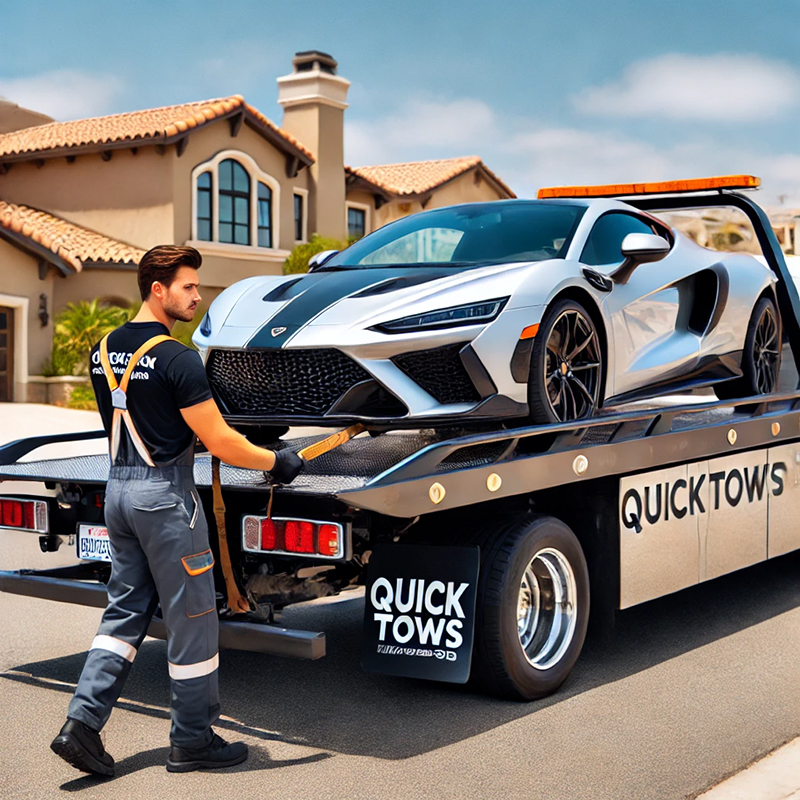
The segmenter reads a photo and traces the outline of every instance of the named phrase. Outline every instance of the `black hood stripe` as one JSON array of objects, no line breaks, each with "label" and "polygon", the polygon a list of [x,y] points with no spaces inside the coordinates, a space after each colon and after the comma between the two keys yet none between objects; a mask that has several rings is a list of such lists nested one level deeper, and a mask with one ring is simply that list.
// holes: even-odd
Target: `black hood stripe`
[{"label": "black hood stripe", "polygon": [[[274,315],[262,328],[258,330],[248,344],[247,348],[281,348],[298,331],[326,309],[343,299],[389,279],[413,275],[415,285],[457,273],[454,269],[412,267],[404,269],[395,268],[359,269],[314,273],[305,277],[292,287],[293,291],[303,290]],[[396,289],[401,289],[405,286],[400,283]],[[279,331],[273,336],[272,331]]]}]

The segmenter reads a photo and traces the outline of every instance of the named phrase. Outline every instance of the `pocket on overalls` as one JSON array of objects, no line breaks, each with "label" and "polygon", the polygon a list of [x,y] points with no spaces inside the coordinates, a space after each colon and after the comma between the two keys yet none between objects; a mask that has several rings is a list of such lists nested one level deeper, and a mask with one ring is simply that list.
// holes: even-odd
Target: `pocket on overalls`
[{"label": "pocket on overalls", "polygon": [[186,573],[185,580],[185,588],[187,600],[187,617],[193,617],[202,616],[216,609],[216,595],[212,569],[214,565],[214,558],[210,549],[203,552],[181,558]]},{"label": "pocket on overalls", "polygon": [[155,512],[175,508],[178,504],[178,499],[175,494],[172,485],[169,481],[149,481],[143,489],[138,488],[131,492],[131,507],[140,511]]}]

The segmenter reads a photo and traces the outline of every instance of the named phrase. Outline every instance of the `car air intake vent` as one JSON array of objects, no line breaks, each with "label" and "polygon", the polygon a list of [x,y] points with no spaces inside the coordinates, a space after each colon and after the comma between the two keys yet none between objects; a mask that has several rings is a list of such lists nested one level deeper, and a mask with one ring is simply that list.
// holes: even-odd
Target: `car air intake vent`
[{"label": "car air intake vent", "polygon": [[391,361],[440,403],[445,404],[476,402],[481,399],[462,362],[459,353],[465,343],[459,343],[431,349],[406,353],[394,357]]},{"label": "car air intake vent", "polygon": [[385,280],[367,287],[353,296],[355,298],[361,298],[379,295],[407,288],[428,282],[437,278],[442,277],[441,274],[423,271],[418,275],[408,275]]},{"label": "car air intake vent", "polygon": [[341,396],[357,384],[371,379],[370,375],[359,365],[339,350],[326,348],[297,350],[212,350],[208,357],[207,371],[211,387],[229,415],[263,417],[289,417],[294,416],[319,417],[327,413]]},{"label": "car air intake vent", "polygon": [[292,298],[301,293],[302,289],[300,286],[294,291],[291,290],[302,281],[302,277],[298,277],[293,280],[286,281],[271,291],[262,298],[264,302],[273,302],[284,301]]}]

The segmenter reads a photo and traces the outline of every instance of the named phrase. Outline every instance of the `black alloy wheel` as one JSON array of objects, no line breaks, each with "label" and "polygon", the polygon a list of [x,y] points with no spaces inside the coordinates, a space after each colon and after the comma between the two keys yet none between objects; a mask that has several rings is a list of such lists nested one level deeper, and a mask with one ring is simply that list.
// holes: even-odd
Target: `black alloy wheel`
[{"label": "black alloy wheel", "polygon": [[782,330],[780,318],[774,299],[762,296],[756,304],[749,323],[742,355],[742,378],[715,385],[715,392],[720,399],[733,399],[774,392],[777,386],[781,360]]},{"label": "black alloy wheel", "polygon": [[594,416],[599,408],[603,369],[602,350],[597,329],[589,313],[577,302],[565,299],[554,304],[545,314],[534,342],[528,392],[531,421],[535,424],[565,422]]}]

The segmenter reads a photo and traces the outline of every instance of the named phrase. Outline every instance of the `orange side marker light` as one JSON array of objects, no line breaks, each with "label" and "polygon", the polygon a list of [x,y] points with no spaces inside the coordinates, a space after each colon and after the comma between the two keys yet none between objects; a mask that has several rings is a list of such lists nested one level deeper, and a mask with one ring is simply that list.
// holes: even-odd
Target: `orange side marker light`
[{"label": "orange side marker light", "polygon": [[524,328],[520,335],[520,340],[531,339],[537,335],[540,326],[537,322],[537,324],[531,325]]}]

